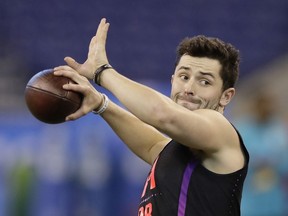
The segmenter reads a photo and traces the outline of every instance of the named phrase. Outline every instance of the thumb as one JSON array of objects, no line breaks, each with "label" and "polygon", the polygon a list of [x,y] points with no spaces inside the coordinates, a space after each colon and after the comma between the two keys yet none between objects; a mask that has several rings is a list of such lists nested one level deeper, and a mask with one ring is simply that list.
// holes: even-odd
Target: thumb
[{"label": "thumb", "polygon": [[70,57],[65,57],[64,60],[67,64],[69,66],[75,70],[77,70],[80,66],[80,65],[77,61]]}]

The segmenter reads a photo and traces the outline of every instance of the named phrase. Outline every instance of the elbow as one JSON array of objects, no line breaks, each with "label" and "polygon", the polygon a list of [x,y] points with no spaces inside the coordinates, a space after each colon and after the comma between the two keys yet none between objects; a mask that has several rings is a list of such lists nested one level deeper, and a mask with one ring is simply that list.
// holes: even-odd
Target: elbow
[{"label": "elbow", "polygon": [[161,103],[161,105],[158,105],[153,108],[153,113],[152,111],[151,116],[153,120],[153,126],[159,130],[163,132],[165,132],[172,121],[173,116],[173,112],[171,110],[171,106],[170,106],[166,103]]}]

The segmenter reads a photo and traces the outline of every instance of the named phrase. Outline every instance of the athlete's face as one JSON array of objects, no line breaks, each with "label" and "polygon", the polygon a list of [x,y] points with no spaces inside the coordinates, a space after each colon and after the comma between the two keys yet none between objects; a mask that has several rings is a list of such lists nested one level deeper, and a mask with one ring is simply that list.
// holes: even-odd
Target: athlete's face
[{"label": "athlete's face", "polygon": [[194,57],[187,55],[183,55],[180,60],[176,68],[171,81],[172,82],[171,99],[181,106],[185,107],[190,110],[203,109],[212,109],[223,112],[225,105],[227,105],[233,96],[235,91],[233,87],[224,91],[222,91],[223,82],[220,76],[221,66],[220,62],[217,60],[204,57]]}]

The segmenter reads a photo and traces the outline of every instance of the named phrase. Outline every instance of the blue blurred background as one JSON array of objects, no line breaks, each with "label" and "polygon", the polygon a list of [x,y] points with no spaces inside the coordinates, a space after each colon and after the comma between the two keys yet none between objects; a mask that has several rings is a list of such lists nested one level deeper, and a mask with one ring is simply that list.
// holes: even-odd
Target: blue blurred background
[{"label": "blue blurred background", "polygon": [[174,68],[175,50],[177,45],[184,37],[202,34],[214,37],[218,37],[235,45],[241,52],[241,73],[236,97],[226,112],[226,116],[238,127],[251,154],[251,164],[243,195],[242,212],[244,216],[277,216],[288,215],[286,204],[288,196],[288,165],[287,158],[288,148],[287,129],[288,33],[288,2],[284,0],[271,1],[267,0],[241,1],[166,0],[142,1],[82,0],[84,1],[0,0],[0,7],[0,199],[0,216],[87,216],[136,215],[138,201],[149,167],[130,152],[101,118],[90,114],[77,121],[56,125],[50,125],[42,123],[33,118],[26,107],[24,99],[25,85],[32,76],[41,70],[64,64],[63,58],[69,55],[82,62],[86,59],[89,41],[94,34],[101,18],[106,17],[111,24],[107,44],[107,51],[111,64],[126,76],[155,88],[164,94],[169,95],[170,87],[170,78]]}]

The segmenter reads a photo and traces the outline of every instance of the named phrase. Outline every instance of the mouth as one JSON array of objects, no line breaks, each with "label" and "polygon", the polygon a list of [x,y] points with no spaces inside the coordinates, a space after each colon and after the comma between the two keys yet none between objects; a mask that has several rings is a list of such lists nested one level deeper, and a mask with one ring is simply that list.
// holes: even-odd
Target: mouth
[{"label": "mouth", "polygon": [[181,101],[186,103],[197,104],[201,104],[201,100],[194,98],[196,97],[192,97],[186,96],[188,97],[181,96],[177,98],[177,101]]},{"label": "mouth", "polygon": [[177,98],[177,103],[190,110],[194,110],[199,109],[201,105],[201,101],[197,99],[193,98],[192,98],[181,97]]}]

